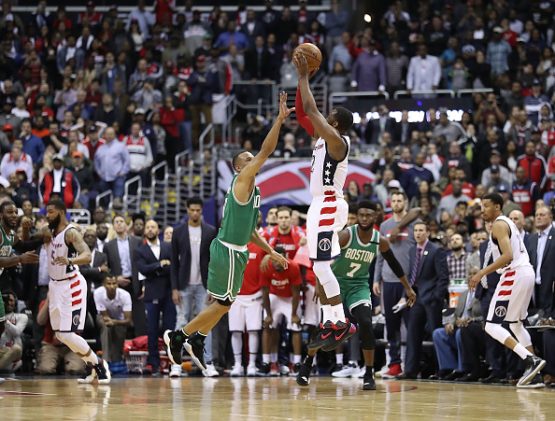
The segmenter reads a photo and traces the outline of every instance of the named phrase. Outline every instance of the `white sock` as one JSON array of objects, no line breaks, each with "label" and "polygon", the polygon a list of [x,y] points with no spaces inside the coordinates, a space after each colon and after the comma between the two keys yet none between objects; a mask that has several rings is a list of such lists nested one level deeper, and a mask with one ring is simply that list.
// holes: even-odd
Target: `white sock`
[{"label": "white sock", "polygon": [[269,364],[270,362],[270,354],[263,354],[263,362]]},{"label": "white sock", "polygon": [[88,344],[85,339],[73,332],[56,332],[55,335],[58,340],[63,343],[75,353],[79,355],[85,363],[90,363],[94,365],[98,365],[98,358],[94,352],[93,352]]},{"label": "white sock", "polygon": [[524,346],[519,343],[517,343],[517,344],[513,349],[513,351],[517,354],[518,354],[521,359],[526,359],[526,357],[533,355],[530,351],[527,350]]},{"label": "white sock", "polygon": [[341,364],[342,366],[343,362],[343,353],[336,353],[335,358],[336,356],[336,364]]},{"label": "white sock", "polygon": [[293,363],[296,364],[300,363],[301,361],[301,355],[299,355],[295,354],[294,356],[293,354]]},{"label": "white sock", "polygon": [[270,354],[271,360],[272,363],[277,363],[278,358],[278,354],[276,353],[272,353]]},{"label": "white sock", "polygon": [[232,332],[231,342],[232,344],[232,348],[234,356],[235,364],[240,366],[242,363],[242,332]]},{"label": "white sock", "polygon": [[322,318],[322,322],[324,323],[329,320],[331,321],[333,319],[332,306],[327,304],[321,306],[323,315]]},{"label": "white sock", "polygon": [[254,365],[256,364],[256,360],[257,354],[255,353],[250,353],[249,356],[249,367],[250,365]]},{"label": "white sock", "polygon": [[332,312],[332,317],[334,318],[330,319],[334,322],[340,321],[345,322],[346,320],[343,307],[343,306],[342,302],[341,304],[333,305],[331,306]]}]

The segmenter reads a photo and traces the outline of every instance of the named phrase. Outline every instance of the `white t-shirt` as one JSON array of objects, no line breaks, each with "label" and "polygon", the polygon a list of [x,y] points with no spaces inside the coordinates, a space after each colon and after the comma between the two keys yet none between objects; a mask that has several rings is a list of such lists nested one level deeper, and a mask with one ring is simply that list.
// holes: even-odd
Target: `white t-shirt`
[{"label": "white t-shirt", "polygon": [[113,300],[108,299],[106,290],[104,286],[97,288],[94,292],[94,300],[98,312],[107,311],[111,318],[117,320],[124,320],[124,312],[128,312],[132,311],[132,302],[130,293],[120,288],[116,288],[116,294]]},{"label": "white t-shirt", "polygon": [[193,227],[189,225],[188,227],[189,231],[190,244],[191,250],[191,258],[190,285],[197,285],[202,283],[201,273],[200,268],[200,255],[201,233],[201,226]]}]

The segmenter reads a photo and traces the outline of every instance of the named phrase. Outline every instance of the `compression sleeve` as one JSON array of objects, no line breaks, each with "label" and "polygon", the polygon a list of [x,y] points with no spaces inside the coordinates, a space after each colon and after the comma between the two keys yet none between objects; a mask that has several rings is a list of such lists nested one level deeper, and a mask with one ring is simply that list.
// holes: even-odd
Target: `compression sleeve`
[{"label": "compression sleeve", "polygon": [[298,122],[305,130],[311,137],[314,137],[315,132],[312,124],[310,120],[304,111],[300,89],[299,85],[297,88],[295,103],[295,110]]}]

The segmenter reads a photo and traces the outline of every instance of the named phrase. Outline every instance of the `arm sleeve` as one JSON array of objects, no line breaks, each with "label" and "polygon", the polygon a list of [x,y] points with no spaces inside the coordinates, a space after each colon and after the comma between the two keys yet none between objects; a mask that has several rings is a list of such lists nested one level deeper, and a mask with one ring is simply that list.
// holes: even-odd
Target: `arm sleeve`
[{"label": "arm sleeve", "polygon": [[314,137],[314,132],[315,134],[314,128],[310,120],[304,111],[301,94],[299,86],[297,88],[295,103],[295,110],[299,124],[304,128],[311,137]]}]

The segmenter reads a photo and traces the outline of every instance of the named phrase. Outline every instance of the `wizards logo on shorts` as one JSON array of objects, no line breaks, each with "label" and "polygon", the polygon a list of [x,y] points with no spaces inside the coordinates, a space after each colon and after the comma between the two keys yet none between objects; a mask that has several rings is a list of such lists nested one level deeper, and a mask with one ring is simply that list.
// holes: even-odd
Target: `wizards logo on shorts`
[{"label": "wizards logo on shorts", "polygon": [[503,301],[497,301],[495,305],[493,317],[491,321],[493,323],[499,323],[503,322],[507,313],[507,312],[509,301],[507,300]]},{"label": "wizards logo on shorts", "polygon": [[318,234],[317,251],[317,256],[316,260],[330,260],[332,252],[332,238],[333,234],[332,230],[327,232],[322,232]]}]

